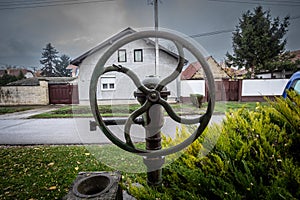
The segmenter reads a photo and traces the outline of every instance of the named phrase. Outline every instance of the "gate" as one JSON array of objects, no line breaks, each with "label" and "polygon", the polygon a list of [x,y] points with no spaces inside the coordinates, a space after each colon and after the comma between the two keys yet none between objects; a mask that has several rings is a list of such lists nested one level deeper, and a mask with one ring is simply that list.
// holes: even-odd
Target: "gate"
[{"label": "gate", "polygon": [[239,99],[239,82],[236,80],[223,80],[224,87],[226,95],[226,101],[238,101]]},{"label": "gate", "polygon": [[[239,101],[239,94],[240,90],[239,81],[235,80],[230,80],[225,79],[221,80],[215,81],[215,97],[216,101]],[[206,92],[205,94],[207,98],[206,101],[208,100],[209,92],[206,84]]]},{"label": "gate", "polygon": [[78,86],[76,85],[49,85],[49,103],[52,104],[77,104],[79,103],[78,92]]}]

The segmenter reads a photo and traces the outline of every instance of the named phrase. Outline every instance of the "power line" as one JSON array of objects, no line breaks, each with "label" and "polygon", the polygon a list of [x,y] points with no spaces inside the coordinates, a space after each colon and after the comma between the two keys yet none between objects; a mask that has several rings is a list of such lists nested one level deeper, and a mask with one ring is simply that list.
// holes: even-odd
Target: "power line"
[{"label": "power line", "polygon": [[217,2],[230,3],[238,3],[249,4],[262,5],[266,5],[283,6],[300,6],[300,2],[292,1],[259,1],[255,0],[251,1],[251,0],[246,1],[234,0],[208,0],[211,1]]},{"label": "power line", "polygon": [[281,0],[261,0],[259,1],[265,2],[276,3],[274,2],[285,3],[292,3],[290,4],[296,3],[300,3],[299,0],[289,0],[285,1]]},{"label": "power line", "polygon": [[189,35],[189,37],[194,38],[198,37],[209,36],[219,34],[226,33],[234,31],[234,29],[229,29],[225,30],[221,30],[210,32],[203,33],[191,35]]},{"label": "power line", "polygon": [[290,20],[299,19],[300,17],[300,15],[292,17],[290,17]]},{"label": "power line", "polygon": [[0,2],[0,6],[8,7],[11,6],[16,6],[29,5],[42,4],[46,4],[58,2],[64,2],[77,1],[81,1],[79,0],[62,0],[64,1],[56,0],[32,0],[30,1],[16,1],[4,2]]},{"label": "power line", "polygon": [[19,9],[33,8],[48,7],[58,6],[71,5],[75,5],[93,3],[99,3],[103,2],[116,1],[114,0],[97,0],[79,1],[78,3],[78,0],[72,0],[70,1],[53,1],[35,2],[23,2],[23,4],[13,4],[9,5],[9,4],[4,5],[0,5],[0,10],[4,10]]},{"label": "power line", "polygon": [[[187,37],[194,38],[208,36],[215,35],[219,34],[232,32],[236,30],[234,29],[227,29],[223,30],[219,30],[210,32],[202,33],[191,35],[190,35]],[[292,17],[290,17],[290,20],[299,19],[300,17],[300,15]]]}]

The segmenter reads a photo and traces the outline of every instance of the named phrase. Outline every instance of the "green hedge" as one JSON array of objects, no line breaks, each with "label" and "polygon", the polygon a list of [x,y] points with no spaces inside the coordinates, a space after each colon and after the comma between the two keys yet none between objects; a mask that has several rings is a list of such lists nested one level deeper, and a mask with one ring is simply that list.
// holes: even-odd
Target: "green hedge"
[{"label": "green hedge", "polygon": [[163,170],[163,177],[164,183],[163,187],[154,189],[146,186],[144,179],[138,180],[145,184],[144,188],[129,187],[129,191],[138,199],[300,199],[300,169],[299,162],[300,132],[299,128],[300,120],[300,97],[293,92],[291,99],[286,99],[278,98],[273,102],[269,101],[269,105],[265,106],[258,104],[255,111],[251,111],[243,109],[234,112],[228,113],[223,125],[214,129],[206,130],[205,135],[212,138],[219,136],[218,142],[211,152],[205,157],[200,156],[203,149],[202,143],[204,139],[202,137],[191,145],[180,158]]}]

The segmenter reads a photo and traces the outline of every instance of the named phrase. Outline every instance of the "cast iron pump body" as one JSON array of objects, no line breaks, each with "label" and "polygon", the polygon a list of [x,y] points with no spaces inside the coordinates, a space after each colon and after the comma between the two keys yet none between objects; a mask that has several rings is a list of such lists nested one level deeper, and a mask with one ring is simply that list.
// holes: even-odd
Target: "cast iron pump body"
[{"label": "cast iron pump body", "polygon": [[[162,166],[164,162],[164,156],[174,153],[183,149],[189,145],[200,136],[208,124],[213,112],[215,101],[215,89],[213,76],[209,66],[201,52],[189,41],[184,38],[170,32],[162,31],[140,31],[127,36],[118,41],[109,48],[102,56],[96,65],[92,75],[90,86],[90,103],[92,112],[97,124],[106,136],[109,139],[116,145],[125,150],[143,156],[144,162],[147,166],[148,170],[148,183],[152,185],[159,184],[161,181],[160,170],[155,170]],[[177,49],[179,56],[177,66],[171,74],[165,78],[161,80],[156,77],[149,77],[141,83],[138,77],[131,69],[118,65],[114,65],[106,67],[104,66],[113,53],[123,46],[133,41],[146,38],[160,38],[173,41]],[[135,95],[142,106],[132,113],[125,122],[124,133],[125,141],[121,140],[108,129],[107,124],[103,119],[99,111],[97,104],[97,97],[96,93],[98,80],[100,76],[109,72],[118,72],[126,74],[133,82],[137,88]],[[184,48],[187,50],[199,61],[203,68],[206,77],[209,94],[208,105],[205,114],[195,118],[183,118],[177,115],[167,101],[167,97],[169,93],[166,89],[167,84],[175,80],[180,74],[183,68],[184,62]],[[164,121],[163,108],[173,120],[179,123],[186,124],[198,124],[199,126],[193,134],[181,143],[165,149],[161,149],[161,143],[160,131]],[[146,131],[146,149],[136,148],[131,139],[130,131],[132,124],[142,124]],[[142,115],[142,121],[139,119]]]},{"label": "cast iron pump body", "polygon": [[[159,150],[162,148],[161,143],[161,129],[164,124],[164,115],[163,111],[162,106],[158,104],[154,104],[151,108],[146,111],[143,116],[143,125],[145,129],[146,150]],[[137,98],[138,102],[142,105],[148,100],[154,103],[158,101],[160,97],[167,101],[167,96],[170,95],[170,90],[169,92],[165,86],[162,91],[158,92],[154,90],[156,85],[160,82],[159,78],[153,75],[148,77],[142,82],[147,88],[151,90],[151,91],[147,96],[142,92],[138,90],[133,94]],[[148,173],[147,179],[148,185],[160,185],[162,181],[161,167],[164,163],[164,156],[153,157],[149,156],[143,157]]]}]

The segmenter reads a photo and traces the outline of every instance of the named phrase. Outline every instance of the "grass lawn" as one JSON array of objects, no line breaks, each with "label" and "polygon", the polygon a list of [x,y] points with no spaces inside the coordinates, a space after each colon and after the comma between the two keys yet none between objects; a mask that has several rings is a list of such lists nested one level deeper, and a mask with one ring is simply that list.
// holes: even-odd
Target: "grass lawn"
[{"label": "grass lawn", "polygon": [[[50,112],[46,113],[39,114],[31,117],[32,118],[60,118],[83,117],[92,117],[91,108],[88,106],[73,105],[75,106],[66,106]],[[118,116],[119,117],[125,117],[140,107],[140,105],[135,104],[133,105],[103,105],[99,106],[100,113],[104,117]],[[223,114],[232,110],[236,110],[241,108],[245,108],[251,110],[255,110],[257,103],[255,102],[216,102],[214,113],[217,114]],[[191,104],[171,104],[171,105],[175,112],[179,115],[196,115],[204,113],[206,111],[207,103],[204,103],[200,109],[196,107]],[[266,103],[261,103],[264,104]]]},{"label": "grass lawn", "polygon": [[0,153],[1,157],[0,162],[1,183],[0,188],[0,199],[61,199],[68,191],[71,184],[75,179],[77,175],[80,171],[106,171],[110,169],[97,161],[90,152],[88,152],[84,146],[36,146],[32,147],[0,147]]},{"label": "grass lawn", "polygon": [[[91,145],[85,146],[75,145],[53,146],[44,145],[46,146],[0,146],[0,173],[1,177],[0,192],[0,199],[28,199],[32,200],[37,199],[62,199],[68,192],[73,182],[76,178],[79,172],[100,171],[115,171],[116,168],[126,171],[145,171],[142,157],[124,151],[114,145]],[[122,173],[123,177],[123,184],[129,177],[134,179],[136,175],[131,173],[127,174]],[[143,142],[135,145],[139,148],[143,148]],[[102,163],[109,163],[114,169],[113,169]],[[138,175],[144,177],[144,173]],[[103,162],[103,160],[108,160],[108,162]]]},{"label": "grass lawn", "polygon": [[[146,185],[145,173],[135,174],[122,172],[122,187],[128,189],[131,194],[138,199],[219,199],[300,199],[299,134],[299,95],[293,99],[279,99],[268,106],[251,105],[257,107],[254,112],[243,108],[228,115],[222,126],[209,128],[191,145],[185,151],[178,159],[163,169],[163,187],[153,188]],[[65,146],[32,146],[14,147],[0,146],[0,173],[1,177],[0,192],[0,199],[60,199],[68,193],[70,186],[80,171],[114,171],[114,165],[122,165],[122,169],[135,169],[135,163],[143,164],[141,157],[120,153],[115,145],[109,145]],[[163,139],[162,144],[167,146],[182,140],[189,130],[183,129],[174,140]],[[110,159],[115,162],[110,164],[111,168],[103,164],[103,159]],[[218,141],[214,146],[210,146],[212,140],[217,137]],[[131,183],[138,183],[144,187],[137,187]],[[144,143],[139,143],[139,148],[144,147]],[[203,157],[206,151],[210,152]]]}]

